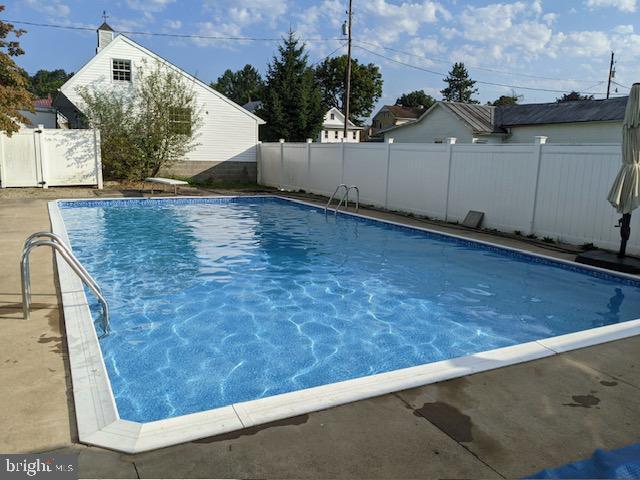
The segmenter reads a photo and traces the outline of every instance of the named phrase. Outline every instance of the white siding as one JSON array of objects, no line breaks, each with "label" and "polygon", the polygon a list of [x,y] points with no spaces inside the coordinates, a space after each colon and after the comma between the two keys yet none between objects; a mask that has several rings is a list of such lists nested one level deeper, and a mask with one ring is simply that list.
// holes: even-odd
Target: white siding
[{"label": "white siding", "polygon": [[391,131],[385,134],[385,140],[392,137],[396,143],[434,143],[439,139],[443,139],[447,137],[453,137],[457,138],[457,143],[471,143],[473,138],[472,131],[460,120],[451,113],[442,108],[436,108],[430,112],[428,116],[421,121],[413,123]]},{"label": "white siding", "polygon": [[532,143],[535,136],[548,136],[547,143],[583,144],[600,143],[621,143],[622,139],[621,136],[622,126],[621,122],[582,122],[578,123],[554,124],[522,126],[513,127],[510,136],[505,140],[509,143]]},{"label": "white siding", "polygon": [[[198,82],[187,76],[185,78],[193,88],[202,107],[202,124],[196,136],[199,145],[183,160],[194,161],[224,161],[228,160],[250,162],[256,162],[257,127],[258,121],[243,109],[210,90]],[[137,68],[144,65],[145,60],[150,67],[154,66],[156,59],[144,49],[122,36],[118,36],[89,63],[68,81],[60,90],[79,108],[82,109],[82,101],[76,89],[80,86],[113,89],[131,88],[129,82],[117,82],[112,80],[111,71],[112,59],[121,59],[130,60],[132,65],[132,82],[136,81]],[[177,67],[169,66],[182,73]]]}]

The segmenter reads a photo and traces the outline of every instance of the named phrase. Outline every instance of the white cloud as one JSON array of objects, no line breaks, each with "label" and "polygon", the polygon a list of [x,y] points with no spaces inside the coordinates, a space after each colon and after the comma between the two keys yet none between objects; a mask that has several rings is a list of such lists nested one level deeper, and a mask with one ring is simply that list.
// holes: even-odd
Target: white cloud
[{"label": "white cloud", "polygon": [[630,24],[626,25],[620,25],[616,26],[613,30],[613,32],[620,34],[630,34],[634,33],[634,26]]},{"label": "white cloud", "polygon": [[169,20],[165,21],[165,26],[170,29],[175,30],[177,30],[181,28],[182,26],[182,22],[179,20]]},{"label": "white cloud", "polygon": [[586,0],[586,5],[590,8],[597,8],[608,7],[615,8],[621,11],[626,12],[636,12],[637,0]]},{"label": "white cloud", "polygon": [[70,13],[70,9],[68,5],[62,3],[58,0],[49,1],[45,0],[26,0],[27,5],[33,9],[44,13],[49,16],[56,17],[67,17]]},{"label": "white cloud", "polygon": [[150,12],[155,12],[155,13],[163,11],[166,7],[168,5],[174,2],[176,0],[127,0],[127,5],[132,9],[149,13]]}]

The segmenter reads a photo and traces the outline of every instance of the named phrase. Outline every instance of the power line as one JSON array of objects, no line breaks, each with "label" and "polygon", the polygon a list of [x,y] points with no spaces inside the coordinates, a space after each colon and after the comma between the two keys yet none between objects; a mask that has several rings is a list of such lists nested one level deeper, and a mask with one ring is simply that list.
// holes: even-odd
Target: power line
[{"label": "power line", "polygon": [[[120,30],[115,33],[131,35],[137,35],[180,38],[188,38],[210,40],[241,41],[281,41],[282,37],[256,37],[234,36],[222,36],[210,35],[188,34],[153,32],[132,31]],[[48,28],[85,31],[94,31],[97,29],[93,27],[74,26],[55,24],[8,20],[3,20],[5,22],[20,25],[24,25]],[[324,38],[314,38],[300,39],[306,42],[341,40],[339,37],[328,37]]]},{"label": "power line", "polygon": [[[512,72],[479,65],[470,65],[469,68],[502,74],[538,79],[557,81],[564,81],[585,82],[583,83],[593,82],[594,80],[558,78],[556,77],[550,77],[524,73]],[[411,53],[397,49],[380,45],[379,45],[361,40],[356,40],[357,42],[401,54],[429,61],[434,61],[440,63],[451,64],[452,61],[436,57],[428,57]]]},{"label": "power line", "polygon": [[[530,87],[492,82],[477,80],[475,83],[493,86],[505,87],[520,90],[526,90],[546,92],[557,93],[571,93],[571,90],[564,90],[550,89],[534,87]],[[355,45],[359,48],[371,54],[385,59],[392,62],[442,77],[446,77],[447,74],[411,64],[394,59],[370,50],[360,45]],[[596,92],[580,91],[578,93],[598,95],[605,95],[601,92]]]},{"label": "power line", "polygon": [[319,59],[315,62],[310,65],[312,67],[316,65],[329,58],[336,53],[336,52],[345,47],[346,43],[342,43],[342,44],[332,51],[325,56]]}]

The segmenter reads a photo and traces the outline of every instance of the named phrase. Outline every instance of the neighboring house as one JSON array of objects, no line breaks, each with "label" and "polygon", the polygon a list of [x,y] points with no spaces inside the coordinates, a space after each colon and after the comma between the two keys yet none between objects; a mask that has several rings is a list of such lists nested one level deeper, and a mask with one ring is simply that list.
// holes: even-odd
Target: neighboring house
[{"label": "neighboring house", "polygon": [[19,110],[19,113],[28,119],[28,123],[21,125],[26,128],[36,128],[40,125],[42,125],[46,128],[53,129],[57,128],[57,111],[52,105],[53,99],[50,95],[46,98],[36,99],[33,104],[34,111],[33,113],[26,110]]},{"label": "neighboring house", "polygon": [[[333,107],[325,113],[322,129],[318,137],[317,141],[321,143],[341,143],[344,136],[344,116],[337,108]],[[353,143],[360,142],[360,137],[363,127],[356,126],[353,122],[348,121],[347,130],[348,128],[346,142]]]},{"label": "neighboring house", "polygon": [[[93,89],[116,90],[129,89],[135,84],[139,68],[154,68],[156,61],[181,74],[189,86],[193,88],[202,112],[202,123],[196,134],[197,146],[179,163],[163,173],[184,176],[203,178],[222,178],[231,180],[256,181],[256,148],[258,140],[258,126],[265,123],[260,118],[241,107],[193,76],[175,66],[124,35],[115,35],[110,26],[104,23],[98,29],[98,45],[95,56],[61,87],[54,104],[68,118],[70,128],[85,128],[81,112],[83,103],[77,88],[86,87]],[[176,122],[185,117],[183,112],[177,112]]]},{"label": "neighboring house", "polygon": [[263,103],[262,101],[252,101],[243,105],[243,108],[253,114],[262,107]]},{"label": "neighboring house", "polygon": [[457,143],[532,143],[535,136],[547,136],[547,143],[621,143],[621,128],[628,97],[618,97],[607,100],[590,100],[556,103],[492,106],[451,102],[438,102],[424,113],[416,122],[390,128],[380,133],[385,139],[392,138],[399,143],[443,143],[447,137],[455,137]]},{"label": "neighboring house", "polygon": [[377,135],[380,131],[388,129],[392,127],[410,123],[416,121],[420,115],[424,112],[424,108],[412,108],[399,105],[384,105],[374,116],[372,119],[372,124],[368,136],[372,137]]}]

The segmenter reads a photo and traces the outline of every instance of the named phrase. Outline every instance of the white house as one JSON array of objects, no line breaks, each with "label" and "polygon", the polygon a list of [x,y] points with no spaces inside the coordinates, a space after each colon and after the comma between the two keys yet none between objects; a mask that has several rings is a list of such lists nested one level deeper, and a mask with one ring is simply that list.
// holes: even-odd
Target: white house
[{"label": "white house", "polygon": [[[344,116],[337,108],[333,107],[326,112],[323,123],[322,130],[319,135],[317,141],[321,143],[338,143],[343,141],[344,135]],[[353,143],[360,142],[360,138],[363,127],[356,126],[353,122],[348,121],[346,142]]]},{"label": "white house", "polygon": [[382,131],[385,138],[393,138],[396,143],[442,143],[448,137],[455,137],[458,143],[532,143],[535,136],[547,136],[547,143],[572,143],[576,144],[597,143],[621,143],[621,128],[627,100],[627,96],[604,100],[589,100],[555,103],[494,106],[448,102],[437,102],[414,122],[392,127]]},{"label": "white house", "polygon": [[202,109],[202,124],[196,134],[198,146],[169,171],[163,173],[202,178],[210,178],[247,181],[256,181],[256,148],[258,140],[258,126],[266,123],[255,115],[236,104],[198,79],[177,67],[124,35],[115,35],[111,28],[104,22],[98,29],[98,45],[95,55],[60,88],[60,93],[56,98],[56,107],[68,120],[71,128],[83,128],[81,112],[83,103],[78,91],[79,87],[102,89],[129,89],[135,83],[139,68],[153,68],[157,62],[181,74],[193,89]]}]

